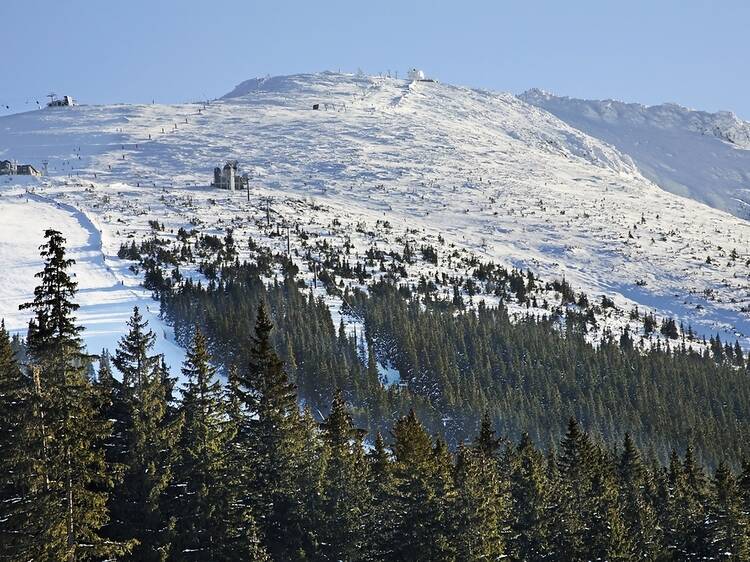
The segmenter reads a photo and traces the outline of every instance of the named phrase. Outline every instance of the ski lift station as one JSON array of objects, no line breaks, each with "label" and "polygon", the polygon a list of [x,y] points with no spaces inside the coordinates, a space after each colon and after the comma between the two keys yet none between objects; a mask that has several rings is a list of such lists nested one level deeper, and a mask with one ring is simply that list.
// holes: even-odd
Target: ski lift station
[{"label": "ski lift station", "polygon": [[47,107],[67,107],[74,106],[75,104],[74,100],[71,96],[65,95],[58,99],[55,94],[52,93],[47,96],[51,100],[47,103]]}]

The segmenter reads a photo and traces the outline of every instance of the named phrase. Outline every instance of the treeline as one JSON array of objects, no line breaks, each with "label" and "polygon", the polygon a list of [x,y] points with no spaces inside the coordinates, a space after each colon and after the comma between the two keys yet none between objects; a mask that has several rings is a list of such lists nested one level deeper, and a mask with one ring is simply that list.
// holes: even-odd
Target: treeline
[{"label": "treeline", "polygon": [[402,382],[415,394],[428,397],[433,407],[445,417],[444,434],[458,442],[465,440],[482,412],[489,411],[494,425],[503,434],[517,438],[526,430],[537,442],[554,446],[562,437],[560,421],[573,417],[585,421],[587,427],[608,442],[621,442],[626,431],[652,454],[666,463],[673,449],[683,450],[692,443],[701,459],[715,466],[723,459],[738,465],[742,455],[750,452],[750,375],[741,350],[722,346],[717,337],[703,353],[694,352],[678,341],[671,349],[659,344],[648,350],[636,349],[627,332],[618,337],[606,333],[597,347],[586,341],[586,326],[577,315],[510,318],[504,306],[488,308],[480,304],[475,311],[433,309],[409,289],[386,282],[371,283],[367,292],[355,291],[346,297],[356,314],[363,318],[368,336],[379,344],[378,354],[399,370]]},{"label": "treeline", "polygon": [[[510,318],[505,306],[466,308],[460,301],[455,304],[433,301],[418,288],[383,280],[370,282],[367,291],[340,291],[346,310],[365,327],[352,336],[333,326],[327,304],[303,291],[290,270],[282,280],[264,286],[258,265],[247,263],[221,267],[217,280],[204,285],[187,280],[161,295],[162,316],[174,327],[180,341],[187,344],[195,324],[205,333],[216,359],[226,372],[241,357],[260,302],[267,303],[278,326],[273,340],[303,401],[315,411],[325,412],[336,387],[345,391],[357,423],[371,433],[388,431],[397,419],[413,408],[431,433],[443,437],[452,448],[471,438],[484,411],[502,434],[517,440],[524,430],[546,448],[554,449],[564,434],[560,422],[574,416],[607,442],[621,442],[627,429],[637,444],[664,463],[673,449],[683,451],[691,443],[700,461],[714,467],[724,458],[736,469],[750,444],[750,385],[746,384],[749,374],[741,351],[712,339],[706,353],[695,352],[679,341],[645,350],[637,347],[627,331],[619,335],[605,334],[597,347],[587,341],[588,316],[579,312]],[[395,369],[400,375],[399,385],[383,386],[376,360]],[[510,284],[525,285],[522,278],[510,277]],[[530,276],[527,285],[538,282]]]},{"label": "treeline", "polygon": [[187,346],[197,325],[204,334],[217,363],[225,375],[235,365],[243,360],[249,335],[253,333],[257,310],[261,303],[265,304],[274,318],[277,328],[272,336],[274,345],[285,363],[288,376],[297,386],[300,399],[314,411],[327,411],[335,389],[342,389],[348,397],[358,424],[372,433],[387,432],[398,417],[413,409],[434,428],[440,425],[441,416],[428,400],[403,388],[384,386],[379,375],[371,340],[363,333],[348,336],[341,327],[334,327],[328,306],[322,299],[303,292],[291,274],[266,286],[261,279],[261,270],[254,263],[222,267],[219,281],[210,281],[206,286],[188,279],[170,291],[161,293],[161,315],[174,329],[177,340]]},{"label": "treeline", "polygon": [[[723,461],[709,477],[689,447],[682,458],[673,451],[666,466],[644,458],[628,434],[617,448],[603,443],[571,419],[555,453],[544,454],[526,433],[515,443],[497,438],[489,416],[484,416],[473,439],[452,451],[441,438],[432,437],[413,411],[399,418],[387,436],[377,433],[365,447],[365,433],[356,427],[343,392],[336,391],[325,418],[299,408],[295,387],[289,380],[271,339],[272,321],[261,303],[245,349],[231,368],[226,386],[220,382],[204,334],[194,328],[182,374],[181,399],[161,357],[152,353],[154,337],[136,309],[114,354],[102,353],[96,377],[87,376],[92,357],[86,355],[74,319],[76,286],[69,275],[61,233],[49,230],[42,254],[46,261],[33,303],[24,363],[19,365],[8,331],[0,328],[0,558],[7,560],[64,561],[93,560],[174,561],[354,560],[451,561],[512,560],[747,560],[750,555],[750,463],[735,474]],[[113,376],[112,364],[122,376]]]}]

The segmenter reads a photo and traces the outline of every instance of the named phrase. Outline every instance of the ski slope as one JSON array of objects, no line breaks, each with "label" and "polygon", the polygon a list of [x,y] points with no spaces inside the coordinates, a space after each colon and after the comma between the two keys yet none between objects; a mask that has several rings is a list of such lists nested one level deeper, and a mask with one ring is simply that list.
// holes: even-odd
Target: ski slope
[{"label": "ski slope", "polygon": [[[247,236],[281,252],[287,243],[264,225],[301,225],[317,239],[339,246],[350,243],[352,256],[360,256],[370,247],[402,249],[405,242],[437,244],[443,253],[439,267],[420,262],[408,271],[412,279],[442,271],[470,275],[464,260],[470,256],[532,270],[549,281],[562,278],[594,297],[609,294],[624,311],[635,305],[690,323],[696,331],[750,346],[750,322],[743,308],[750,307],[750,229],[748,223],[722,210],[665,191],[645,176],[637,158],[512,95],[441,84],[331,73],[322,73],[249,80],[220,100],[196,104],[83,106],[42,110],[0,118],[0,157],[37,164],[48,162],[49,176],[32,184],[33,192],[88,217],[101,232],[108,268],[127,273],[127,265],[113,258],[121,242],[151,236],[148,220],[163,222],[170,237],[179,226],[219,234],[232,226],[247,258]],[[250,194],[221,191],[209,187],[214,166],[235,158],[250,176]],[[29,186],[5,179],[0,182],[0,201],[23,194]],[[616,333],[628,322],[627,316],[601,318],[604,326]],[[312,242],[295,238],[290,242],[297,258]],[[11,304],[3,304],[0,315],[16,315]],[[19,234],[8,226],[3,238]],[[99,287],[113,286],[103,279]]]},{"label": "ski slope", "polygon": [[139,287],[139,280],[121,270],[119,260],[103,253],[100,232],[85,215],[70,206],[56,203],[38,195],[24,193],[13,196],[0,197],[0,261],[5,266],[0,269],[0,309],[9,332],[24,334],[32,313],[27,310],[19,311],[19,305],[34,299],[35,275],[43,266],[37,249],[44,241],[43,232],[49,228],[61,231],[66,236],[68,255],[77,261],[72,269],[78,288],[77,301],[81,307],[76,314],[79,324],[85,326],[82,336],[89,352],[97,354],[105,347],[113,351],[134,306],[138,306],[156,334],[155,352],[163,354],[168,364],[174,367],[180,367],[185,356],[183,350],[173,342],[169,328],[162,325],[158,317],[159,307],[149,294]]}]

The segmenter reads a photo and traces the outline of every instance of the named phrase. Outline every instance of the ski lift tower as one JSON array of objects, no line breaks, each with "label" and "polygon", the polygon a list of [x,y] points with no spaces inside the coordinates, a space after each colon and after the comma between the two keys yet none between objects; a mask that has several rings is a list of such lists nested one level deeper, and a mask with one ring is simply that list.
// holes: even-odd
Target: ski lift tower
[{"label": "ski lift tower", "polygon": [[54,105],[56,94],[53,92],[51,92],[45,96],[51,99],[47,105],[50,106]]}]

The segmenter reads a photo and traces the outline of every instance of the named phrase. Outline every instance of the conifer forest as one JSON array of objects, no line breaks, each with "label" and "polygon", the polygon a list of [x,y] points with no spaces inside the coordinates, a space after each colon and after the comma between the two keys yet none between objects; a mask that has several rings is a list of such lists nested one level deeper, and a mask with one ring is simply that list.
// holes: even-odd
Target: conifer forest
[{"label": "conifer forest", "polygon": [[[207,286],[184,279],[154,287],[164,315],[188,350],[184,365],[170,366],[153,351],[154,334],[136,307],[127,324],[127,333],[114,350],[86,350],[75,321],[77,288],[61,232],[46,230],[34,299],[23,305],[34,313],[25,339],[0,328],[0,559],[11,561],[222,561],[363,560],[433,561],[750,560],[750,460],[746,459],[749,428],[739,406],[747,401],[747,360],[740,349],[712,341],[713,353],[696,353],[676,348],[636,350],[626,336],[594,346],[586,341],[571,316],[562,331],[551,318],[529,318],[512,324],[503,306],[465,309],[460,302],[434,302],[428,293],[380,280],[367,291],[347,294],[347,302],[364,321],[367,333],[350,336],[335,327],[323,303],[305,294],[288,266],[282,279],[265,282],[257,264],[233,263],[220,268]],[[386,346],[403,379],[399,385],[385,385],[373,364],[375,346]],[[519,291],[533,288],[533,276],[514,281]]]}]

